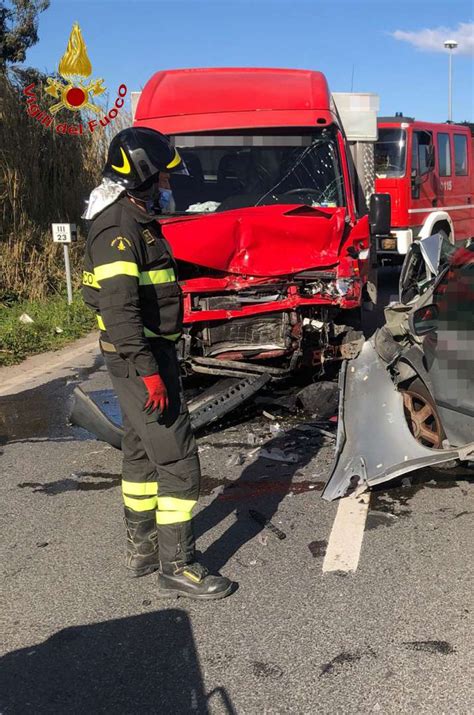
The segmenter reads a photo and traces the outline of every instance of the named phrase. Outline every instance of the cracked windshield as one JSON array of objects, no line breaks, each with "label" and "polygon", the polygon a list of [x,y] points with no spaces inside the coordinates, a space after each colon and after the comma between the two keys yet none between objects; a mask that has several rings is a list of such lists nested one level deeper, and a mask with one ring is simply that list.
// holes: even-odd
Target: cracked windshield
[{"label": "cracked windshield", "polygon": [[336,207],[344,205],[343,181],[335,136],[325,129],[311,135],[294,136],[248,135],[200,135],[175,137],[175,143],[186,163],[189,175],[171,175],[169,179],[170,192],[166,206],[161,205],[165,213],[202,213],[273,204],[301,204],[316,207]]}]

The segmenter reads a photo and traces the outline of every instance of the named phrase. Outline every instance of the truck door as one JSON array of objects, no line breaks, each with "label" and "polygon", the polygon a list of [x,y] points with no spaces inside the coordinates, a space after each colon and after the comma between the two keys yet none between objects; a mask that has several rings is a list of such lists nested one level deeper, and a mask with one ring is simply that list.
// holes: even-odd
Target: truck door
[{"label": "truck door", "polygon": [[421,226],[429,212],[438,205],[437,182],[434,170],[434,152],[432,132],[424,130],[415,130],[412,135],[411,166],[411,196],[409,212],[411,226]]},{"label": "truck door", "polygon": [[458,207],[450,211],[455,227],[455,240],[457,241],[470,237],[473,233],[472,223],[474,216],[474,207],[472,204],[471,181],[470,174],[473,170],[469,163],[469,148],[470,138],[466,133],[454,131],[452,135],[453,145],[454,166],[453,167],[453,180],[452,203],[448,204]]}]

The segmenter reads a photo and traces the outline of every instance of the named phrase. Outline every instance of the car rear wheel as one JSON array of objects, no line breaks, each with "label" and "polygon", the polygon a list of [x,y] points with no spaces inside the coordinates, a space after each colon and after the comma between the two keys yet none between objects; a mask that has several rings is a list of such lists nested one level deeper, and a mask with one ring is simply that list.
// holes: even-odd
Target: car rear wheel
[{"label": "car rear wheel", "polygon": [[442,444],[445,434],[432,397],[427,389],[421,380],[415,379],[406,387],[400,389],[403,399],[405,415],[410,430],[415,439],[424,446],[433,449],[442,449]]}]

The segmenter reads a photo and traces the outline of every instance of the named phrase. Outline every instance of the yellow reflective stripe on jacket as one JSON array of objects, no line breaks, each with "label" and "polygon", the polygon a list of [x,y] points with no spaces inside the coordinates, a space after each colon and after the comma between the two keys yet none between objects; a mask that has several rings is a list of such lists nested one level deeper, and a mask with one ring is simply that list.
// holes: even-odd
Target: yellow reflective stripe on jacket
[{"label": "yellow reflective stripe on jacket", "polygon": [[191,512],[196,504],[196,500],[183,499],[172,497],[163,496],[158,498],[158,510],[168,512],[172,511],[187,512]]},{"label": "yellow reflective stripe on jacket", "polygon": [[156,523],[159,525],[174,524],[189,521],[193,518],[191,512],[184,512],[174,511],[170,512],[160,511],[156,511]]},{"label": "yellow reflective stripe on jacket", "polygon": [[155,285],[173,282],[177,281],[176,280],[175,272],[173,268],[165,268],[167,269],[162,269],[146,271],[141,272],[139,278],[139,285]]},{"label": "yellow reflective stripe on jacket", "polygon": [[130,497],[124,494],[123,495],[123,499],[124,505],[131,509],[140,512],[154,510],[156,509],[157,496],[145,498]]},{"label": "yellow reflective stripe on jacket", "polygon": [[122,275],[126,275],[139,278],[140,274],[138,266],[136,263],[129,261],[116,261],[111,263],[105,264],[95,267],[94,273],[96,281],[100,283],[103,280]]},{"label": "yellow reflective stripe on jacket", "polygon": [[100,288],[100,285],[99,285],[93,272],[83,271],[83,279],[82,281],[83,285],[98,289]]},{"label": "yellow reflective stripe on jacket", "polygon": [[102,316],[98,315],[96,315],[97,322],[99,329],[105,332],[106,330],[104,322]]},{"label": "yellow reflective stripe on jacket", "polygon": [[158,485],[156,481],[152,482],[133,482],[122,480],[122,493],[132,496],[157,496]]}]

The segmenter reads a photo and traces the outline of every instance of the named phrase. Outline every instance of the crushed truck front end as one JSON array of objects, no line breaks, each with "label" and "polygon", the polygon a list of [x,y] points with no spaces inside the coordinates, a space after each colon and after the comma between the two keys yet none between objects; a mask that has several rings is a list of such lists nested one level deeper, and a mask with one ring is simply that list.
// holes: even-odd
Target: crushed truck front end
[{"label": "crushed truck front end", "polygon": [[187,164],[190,176],[171,176],[172,212],[159,218],[178,262],[185,307],[183,337],[180,344],[181,358],[190,371],[220,375],[243,375],[267,371],[275,380],[305,366],[313,368],[350,356],[360,338],[360,310],[369,276],[371,255],[368,216],[355,205],[353,167],[339,116],[322,73],[300,70],[216,69],[158,72],[144,88],[137,107],[135,125],[152,127],[171,136]]}]

